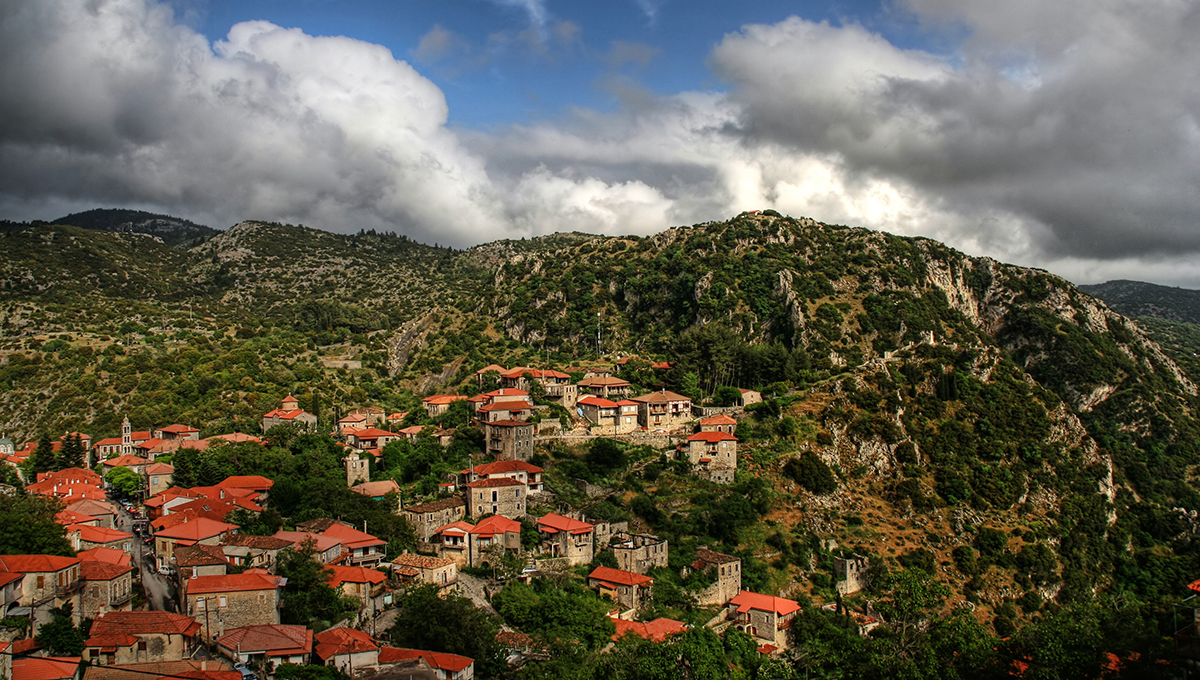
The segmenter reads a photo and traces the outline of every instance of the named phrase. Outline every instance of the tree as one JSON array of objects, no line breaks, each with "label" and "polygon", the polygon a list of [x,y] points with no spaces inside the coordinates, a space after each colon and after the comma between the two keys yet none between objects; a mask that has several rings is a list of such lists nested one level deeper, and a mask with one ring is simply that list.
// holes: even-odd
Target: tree
[{"label": "tree", "polygon": [[51,498],[20,493],[14,495],[0,494],[0,554],[46,554],[64,556],[74,556],[75,552],[65,537],[65,527],[54,521],[54,515],[62,509],[61,501]]},{"label": "tree", "polygon": [[281,619],[284,624],[297,624],[320,630],[328,627],[361,606],[361,602],[354,598],[345,598],[328,583],[330,571],[318,561],[312,540],[304,542],[299,549],[287,548],[279,552],[277,570],[279,575],[288,579],[283,589],[283,607],[281,611]]},{"label": "tree", "polygon": [[143,482],[143,478],[138,474],[123,466],[117,466],[104,476],[105,481],[111,486],[119,491],[127,497],[133,497],[141,490]]},{"label": "tree", "polygon": [[574,581],[570,581],[560,588],[547,579],[538,579],[532,585],[511,581],[498,593],[493,596],[493,603],[507,622],[518,629],[546,640],[576,640],[593,650],[608,642],[615,629],[607,614],[612,605],[611,601],[603,600]]},{"label": "tree", "polygon": [[85,453],[81,439],[78,434],[71,434],[64,438],[61,450],[58,459],[58,466],[61,469],[72,468],[78,468],[83,466]]},{"label": "tree", "polygon": [[505,669],[502,649],[495,638],[501,626],[495,616],[475,607],[470,599],[458,597],[439,598],[436,585],[423,584],[409,589],[397,598],[398,615],[389,633],[394,643],[403,647],[457,654],[475,659],[477,666],[477,676],[490,677]]},{"label": "tree", "polygon": [[679,385],[679,393],[695,402],[699,402],[703,395],[700,388],[699,378],[694,372],[689,372],[684,374]]},{"label": "tree", "polygon": [[741,397],[741,393],[738,388],[730,386],[721,386],[716,391],[714,397],[714,401],[717,406],[724,407],[734,406]]},{"label": "tree", "polygon": [[67,602],[61,609],[52,609],[53,618],[50,622],[42,625],[35,637],[36,641],[46,647],[51,656],[80,656],[84,647],[85,636],[82,631],[74,625],[71,614],[73,609],[71,602]]},{"label": "tree", "polygon": [[828,494],[835,490],[837,486],[836,481],[829,467],[815,453],[804,453],[800,456],[791,458],[784,466],[783,472],[801,486],[812,493],[819,495]]},{"label": "tree", "polygon": [[32,472],[35,478],[30,481],[36,481],[36,475],[40,473],[51,471],[56,469],[56,460],[52,445],[52,441],[49,433],[43,433],[37,442],[36,447],[30,455],[29,460]]}]

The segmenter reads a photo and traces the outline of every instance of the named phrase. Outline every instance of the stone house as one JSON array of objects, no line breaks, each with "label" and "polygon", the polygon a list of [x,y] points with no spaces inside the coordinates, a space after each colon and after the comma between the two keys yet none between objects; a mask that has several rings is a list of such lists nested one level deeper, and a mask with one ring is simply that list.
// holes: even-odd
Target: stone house
[{"label": "stone house", "polygon": [[730,435],[734,435],[737,427],[737,420],[725,414],[720,414],[702,418],[698,422],[698,432],[723,432]]},{"label": "stone house", "polygon": [[[380,665],[388,665],[392,673],[396,673],[405,678],[431,677],[440,680],[473,680],[474,676],[473,659],[459,655],[421,650],[387,647],[383,647],[379,652],[378,660]],[[431,675],[427,676],[417,674],[426,669]]]},{"label": "stone house", "polygon": [[432,537],[438,556],[453,560],[459,568],[469,564],[469,532],[476,527],[465,521],[459,520],[439,528]]},{"label": "stone house", "polygon": [[283,424],[289,424],[305,431],[315,431],[318,420],[316,416],[300,409],[298,399],[289,395],[282,400],[280,408],[270,411],[263,415],[261,426],[263,432],[267,432],[272,427]]},{"label": "stone house", "polygon": [[285,540],[271,536],[255,536],[240,534],[228,534],[219,544],[226,558],[231,564],[241,567],[258,568],[273,572],[277,561],[278,552],[293,544]]},{"label": "stone house", "polygon": [[[108,613],[94,620],[90,632],[92,638],[87,641],[87,652],[94,660],[98,657],[109,664],[179,661],[190,657],[196,646],[202,625],[193,617],[163,611],[125,611]],[[136,644],[109,651],[120,638],[127,644],[132,637]]]},{"label": "stone house", "polygon": [[384,560],[386,549],[386,541],[339,521],[334,523],[323,531],[322,535],[340,540],[345,555],[343,562],[352,566],[375,567]]},{"label": "stone house", "polygon": [[196,429],[186,425],[178,424],[173,424],[159,429],[153,430],[153,438],[165,441],[198,441],[200,432]]},{"label": "stone house", "polygon": [[366,633],[350,628],[333,628],[314,635],[314,653],[322,665],[334,667],[353,677],[356,669],[378,666],[379,645]]},{"label": "stone house", "polygon": [[466,516],[466,504],[464,498],[456,497],[448,498],[410,506],[401,512],[413,526],[418,538],[423,541],[429,541],[440,527],[447,525],[462,519]]},{"label": "stone house", "polygon": [[786,649],[789,645],[788,632],[796,613],[802,608],[796,601],[746,591],[742,591],[729,602],[726,612],[727,620],[732,621],[734,626],[757,640],[773,648],[764,650],[769,652],[778,649]]},{"label": "stone house", "polygon": [[689,568],[694,571],[711,571],[717,579],[713,584],[696,595],[696,602],[701,606],[723,606],[741,591],[741,563],[739,558],[715,552],[705,547],[700,547],[696,553],[696,559]]},{"label": "stone house", "polygon": [[611,545],[613,551],[620,569],[638,574],[647,574],[652,568],[668,566],[668,541],[649,534],[619,534],[617,538],[617,542]]},{"label": "stone house", "polygon": [[350,487],[369,481],[369,461],[361,457],[355,452],[351,452],[342,460],[346,474],[347,486]]},{"label": "stone house", "polygon": [[101,526],[109,528],[116,528],[118,512],[111,502],[104,500],[87,499],[72,503],[68,501],[66,509],[72,512],[98,518]]},{"label": "stone house", "polygon": [[472,517],[478,517],[487,514],[496,514],[517,520],[526,515],[526,502],[527,488],[525,484],[509,477],[494,478],[482,479],[466,484],[467,514]]},{"label": "stone house", "polygon": [[632,386],[628,381],[610,376],[592,376],[585,378],[578,383],[580,393],[586,392],[591,395],[605,399],[622,399],[628,396]]},{"label": "stone house", "polygon": [[527,421],[533,414],[533,405],[525,399],[519,400],[508,400],[496,402],[478,407],[476,411],[477,419],[482,423],[493,423],[505,421]]},{"label": "stone house", "polygon": [[278,624],[282,579],[257,569],[252,569],[243,573],[220,576],[198,576],[188,580],[183,595],[184,609],[201,624],[203,637],[210,641],[229,629],[253,625]]},{"label": "stone house", "polygon": [[763,402],[761,392],[748,389],[738,389],[741,395],[737,403],[738,406],[745,407],[754,404]]},{"label": "stone house", "polygon": [[66,532],[67,537],[76,552],[101,547],[117,549],[132,555],[132,542],[134,538],[133,534],[109,528],[87,524],[74,524],[67,527]]},{"label": "stone house", "polygon": [[542,479],[543,469],[525,461],[517,460],[500,460],[492,463],[483,464],[462,470],[460,474],[462,483],[465,484],[484,479],[510,478],[522,483],[526,486],[528,495],[541,493],[545,488]]},{"label": "stone house", "polygon": [[11,610],[21,606],[22,584],[25,575],[22,573],[4,572],[0,572],[0,603],[3,607],[0,611],[6,616]]},{"label": "stone house", "polygon": [[454,587],[458,581],[458,567],[454,559],[411,554],[406,553],[397,556],[392,560],[393,568],[399,574],[402,567],[406,570],[402,577],[407,576],[408,580],[416,580],[438,586],[443,592]]},{"label": "stone house", "polygon": [[484,566],[505,552],[520,554],[522,550],[520,538],[521,526],[519,522],[501,515],[494,515],[485,519],[467,532],[467,564],[476,568]]},{"label": "stone house", "polygon": [[504,387],[527,391],[531,388],[530,380],[541,385],[546,399],[554,402],[568,409],[573,408],[577,399],[578,391],[577,386],[571,383],[571,376],[561,371],[518,368],[501,374],[501,383]]},{"label": "stone house", "polygon": [[737,466],[737,437],[720,431],[701,431],[687,437],[688,446],[687,451],[688,459],[697,475],[718,483],[732,483]]},{"label": "stone house", "polygon": [[468,397],[461,395],[433,395],[422,400],[422,402],[429,417],[434,418],[445,413],[454,402],[467,400]]},{"label": "stone house", "polygon": [[84,560],[80,566],[80,574],[84,583],[80,591],[79,603],[80,615],[83,619],[92,619],[113,611],[131,611],[134,591],[132,585],[132,566],[123,566],[102,561]]},{"label": "stone house", "polygon": [[143,475],[145,478],[146,490],[147,496],[153,496],[171,487],[174,468],[171,464],[156,462],[146,466],[143,471]]},{"label": "stone house", "polygon": [[[178,581],[188,580],[193,576],[218,576],[227,574],[230,563],[224,554],[222,547],[218,545],[197,544],[192,546],[176,546],[175,556],[176,577]],[[183,589],[183,584],[178,584],[179,589]]]},{"label": "stone house", "polygon": [[665,390],[654,392],[631,399],[638,404],[638,419],[641,426],[650,430],[676,428],[692,420],[691,408],[692,406],[690,398]]},{"label": "stone house", "polygon": [[576,412],[593,425],[593,431],[599,434],[624,434],[638,430],[637,403],[629,400],[623,400],[616,402],[600,397],[588,396],[579,400],[576,405]]},{"label": "stone house", "polygon": [[157,562],[160,569],[173,566],[175,548],[180,545],[189,546],[198,544],[217,545],[227,534],[236,533],[238,526],[202,517],[196,517],[162,530],[157,531],[154,536]]},{"label": "stone house", "polygon": [[553,557],[566,558],[571,566],[590,563],[594,557],[594,525],[553,513],[551,513],[537,519],[537,526],[543,544],[550,552]]},{"label": "stone house", "polygon": [[314,636],[312,630],[302,625],[276,625],[270,624],[249,626],[231,629],[216,640],[217,647],[220,653],[233,661],[252,665],[266,661],[268,669],[284,663],[307,665],[312,653]]},{"label": "stone house", "polygon": [[628,571],[603,566],[599,566],[588,575],[588,587],[596,590],[603,596],[607,596],[619,603],[622,608],[636,610],[640,609],[650,598],[653,582],[653,578]]},{"label": "stone house", "polygon": [[340,589],[345,596],[358,598],[365,605],[383,593],[386,576],[381,572],[363,567],[354,567],[338,565],[331,565],[326,568],[330,571],[329,580],[330,586],[336,589]]},{"label": "stone house", "polygon": [[403,439],[404,435],[372,427],[361,429],[347,429],[344,433],[349,444],[354,448],[363,451],[381,449],[391,442]]},{"label": "stone house", "polygon": [[509,419],[482,422],[486,451],[500,460],[526,460],[532,456],[535,430],[535,424],[523,420]]},{"label": "stone house", "polygon": [[858,554],[853,554],[845,558],[834,558],[834,570],[837,591],[842,595],[848,595],[864,589],[867,584],[867,574],[869,567],[869,558]]},{"label": "stone house", "polygon": [[[33,634],[43,624],[53,620],[49,610],[76,600],[76,593],[83,585],[81,570],[81,559],[47,555],[0,555],[0,572],[25,574],[21,582],[20,606],[31,607],[33,620]],[[74,617],[77,623],[80,619],[80,607],[75,607]]]}]

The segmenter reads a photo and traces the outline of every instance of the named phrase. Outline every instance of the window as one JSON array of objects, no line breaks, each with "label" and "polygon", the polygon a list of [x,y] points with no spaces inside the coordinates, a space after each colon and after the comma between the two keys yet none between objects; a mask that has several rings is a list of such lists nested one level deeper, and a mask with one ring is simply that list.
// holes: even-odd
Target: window
[{"label": "window", "polygon": [[222,607],[226,607],[227,605],[227,600],[226,596],[220,596],[219,599],[219,606]]},{"label": "window", "polygon": [[196,609],[201,610],[206,610],[206,598],[201,597],[197,598],[196,605]]},{"label": "window", "polygon": [[44,575],[37,575],[37,589],[41,589],[45,587],[45,579]]},{"label": "window", "polygon": [[141,651],[146,651],[147,649],[147,642],[143,640],[138,642],[138,650]]}]

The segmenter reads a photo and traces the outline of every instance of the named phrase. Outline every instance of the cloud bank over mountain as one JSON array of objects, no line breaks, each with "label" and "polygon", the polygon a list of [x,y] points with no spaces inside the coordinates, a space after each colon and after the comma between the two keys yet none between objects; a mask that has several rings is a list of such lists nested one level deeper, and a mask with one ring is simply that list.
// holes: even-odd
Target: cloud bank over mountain
[{"label": "cloud bank over mountain", "polygon": [[[623,104],[613,112],[574,109],[556,120],[479,131],[449,127],[446,97],[435,83],[386,48],[348,37],[320,37],[261,21],[239,23],[215,44],[179,21],[168,7],[149,0],[13,0],[0,7],[0,208],[14,218],[55,217],[50,211],[110,204],[152,208],[223,226],[245,218],[298,222],[337,231],[398,230],[425,241],[459,245],[566,230],[641,234],[757,208],[942,239],[967,251],[1049,268],[1079,280],[1122,277],[1199,285],[1200,147],[1199,9],[1189,3],[997,3],[912,0],[891,9],[914,18],[928,35],[954,36],[952,49],[935,52],[900,47],[858,24],[834,25],[793,17],[774,24],[748,25],[726,36],[710,53],[708,68],[727,86],[721,91],[649,92],[621,79],[608,84]],[[546,2],[508,2],[546,25]]]}]

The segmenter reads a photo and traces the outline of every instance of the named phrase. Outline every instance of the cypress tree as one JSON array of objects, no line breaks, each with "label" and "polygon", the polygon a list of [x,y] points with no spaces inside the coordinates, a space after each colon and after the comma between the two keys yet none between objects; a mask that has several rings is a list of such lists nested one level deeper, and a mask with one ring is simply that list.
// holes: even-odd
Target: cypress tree
[{"label": "cypress tree", "polygon": [[35,476],[39,473],[51,471],[56,469],[56,457],[52,445],[52,440],[49,433],[43,433],[37,443],[36,447],[30,456],[30,462],[32,470]]},{"label": "cypress tree", "polygon": [[73,434],[65,437],[58,459],[58,469],[75,468],[82,467],[84,462],[84,451],[82,441],[78,434]]}]

